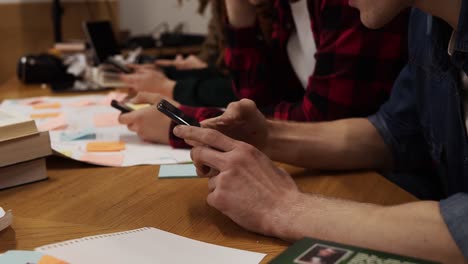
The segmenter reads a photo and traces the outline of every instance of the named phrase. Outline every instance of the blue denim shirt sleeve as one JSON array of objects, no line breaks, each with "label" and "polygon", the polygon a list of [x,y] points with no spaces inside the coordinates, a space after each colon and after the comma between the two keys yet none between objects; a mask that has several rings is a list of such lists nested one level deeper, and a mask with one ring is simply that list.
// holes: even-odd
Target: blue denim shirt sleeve
[{"label": "blue denim shirt sleeve", "polygon": [[377,113],[369,118],[369,121],[375,126],[385,142],[392,152],[394,160],[394,165],[396,169],[410,169],[415,168],[427,163],[429,159],[428,149],[421,130],[417,108],[415,89],[417,83],[413,74],[411,65],[407,65],[400,74],[394,85],[391,96],[388,102],[383,105]]},{"label": "blue denim shirt sleeve", "polygon": [[[440,206],[440,210],[443,218],[453,238],[462,252],[465,258],[468,259],[468,193],[459,193],[448,198],[448,199],[441,201]],[[454,53],[452,57],[452,62],[467,73],[468,73],[468,0],[463,0],[454,45]]]},{"label": "blue denim shirt sleeve", "polygon": [[462,0],[462,6],[458,22],[458,26],[456,30],[455,40],[454,47],[454,51],[452,56],[452,60],[455,65],[464,70],[465,73],[468,73],[468,0]]},{"label": "blue denim shirt sleeve", "polygon": [[468,194],[464,193],[460,193],[440,202],[440,210],[443,218],[450,232],[452,237],[456,243],[466,259],[468,259],[468,198]]}]

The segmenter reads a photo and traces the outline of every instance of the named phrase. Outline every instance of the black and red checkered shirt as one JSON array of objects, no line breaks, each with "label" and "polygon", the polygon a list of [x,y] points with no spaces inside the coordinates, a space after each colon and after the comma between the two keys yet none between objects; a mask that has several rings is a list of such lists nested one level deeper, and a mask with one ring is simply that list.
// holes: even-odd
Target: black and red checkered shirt
[{"label": "black and red checkered shirt", "polygon": [[[287,42],[294,29],[293,19],[288,0],[276,0],[272,39],[268,43],[263,39],[261,31],[258,26],[249,28],[237,29],[226,26],[226,44],[225,59],[233,80],[233,88],[238,98],[246,98],[254,100],[265,115],[274,119],[301,121],[322,121],[353,117],[363,117],[375,113],[388,98],[394,81],[407,61],[407,41],[408,11],[401,15],[384,28],[377,30],[367,29],[360,21],[359,11],[349,6],[347,0],[308,0],[308,4],[311,26],[317,47],[315,71],[311,75],[305,92],[290,63],[287,52]],[[194,108],[182,106],[184,112],[200,120],[220,115],[220,110],[205,108]],[[170,140],[173,147],[181,147],[186,145],[171,134]]]}]

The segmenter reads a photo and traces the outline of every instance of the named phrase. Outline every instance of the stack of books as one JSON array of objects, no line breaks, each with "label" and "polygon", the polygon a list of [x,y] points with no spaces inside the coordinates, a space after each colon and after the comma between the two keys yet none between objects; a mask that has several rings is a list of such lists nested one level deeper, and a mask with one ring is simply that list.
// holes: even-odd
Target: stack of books
[{"label": "stack of books", "polygon": [[47,179],[46,166],[46,162],[45,157],[52,154],[50,140],[48,132],[39,132],[33,120],[14,113],[8,112],[0,109],[0,190],[24,184]]}]

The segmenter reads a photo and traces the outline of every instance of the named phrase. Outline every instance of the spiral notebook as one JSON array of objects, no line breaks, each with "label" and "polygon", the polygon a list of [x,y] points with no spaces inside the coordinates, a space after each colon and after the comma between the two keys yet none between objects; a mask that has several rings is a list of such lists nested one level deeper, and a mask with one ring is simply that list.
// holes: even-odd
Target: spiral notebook
[{"label": "spiral notebook", "polygon": [[37,251],[56,257],[73,264],[110,263],[114,264],[133,263],[144,264],[165,263],[180,264],[184,263],[199,264],[217,264],[221,263],[226,264],[236,264],[240,263],[247,264],[257,264],[266,256],[264,254],[224,247],[198,241],[186,238],[153,228],[143,228],[125,232],[115,233],[82,238],[36,248]]}]

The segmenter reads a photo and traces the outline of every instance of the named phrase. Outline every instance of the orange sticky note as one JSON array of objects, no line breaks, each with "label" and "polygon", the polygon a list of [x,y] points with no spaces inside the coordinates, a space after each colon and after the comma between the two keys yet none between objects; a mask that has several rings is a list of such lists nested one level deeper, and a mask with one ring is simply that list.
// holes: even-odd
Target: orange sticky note
[{"label": "orange sticky note", "polygon": [[120,113],[116,112],[117,113],[110,113],[96,114],[94,117],[94,123],[96,127],[105,127],[116,126],[120,125],[118,121],[118,116],[119,118]]},{"label": "orange sticky note", "polygon": [[82,155],[80,160],[86,162],[99,165],[108,166],[118,167],[122,166],[124,160],[124,156],[122,154],[110,155],[87,154],[85,154],[83,155]]},{"label": "orange sticky note", "polygon": [[29,116],[33,119],[39,119],[52,118],[60,116],[62,114],[59,112],[55,112],[53,113],[46,113],[36,114],[32,114]]},{"label": "orange sticky note", "polygon": [[59,130],[64,129],[68,126],[67,121],[64,115],[59,115],[58,117],[54,118],[51,119],[45,122],[38,125],[38,130],[40,131],[44,131]]},{"label": "orange sticky note", "polygon": [[54,109],[61,108],[61,104],[59,103],[40,103],[42,104],[37,104],[33,105],[33,108],[37,110],[42,109]]},{"label": "orange sticky note", "polygon": [[125,150],[125,142],[91,142],[87,144],[86,148],[87,152],[115,152]]},{"label": "orange sticky note", "polygon": [[38,264],[67,264],[69,263],[55,258],[51,256],[45,255],[39,260]]}]

